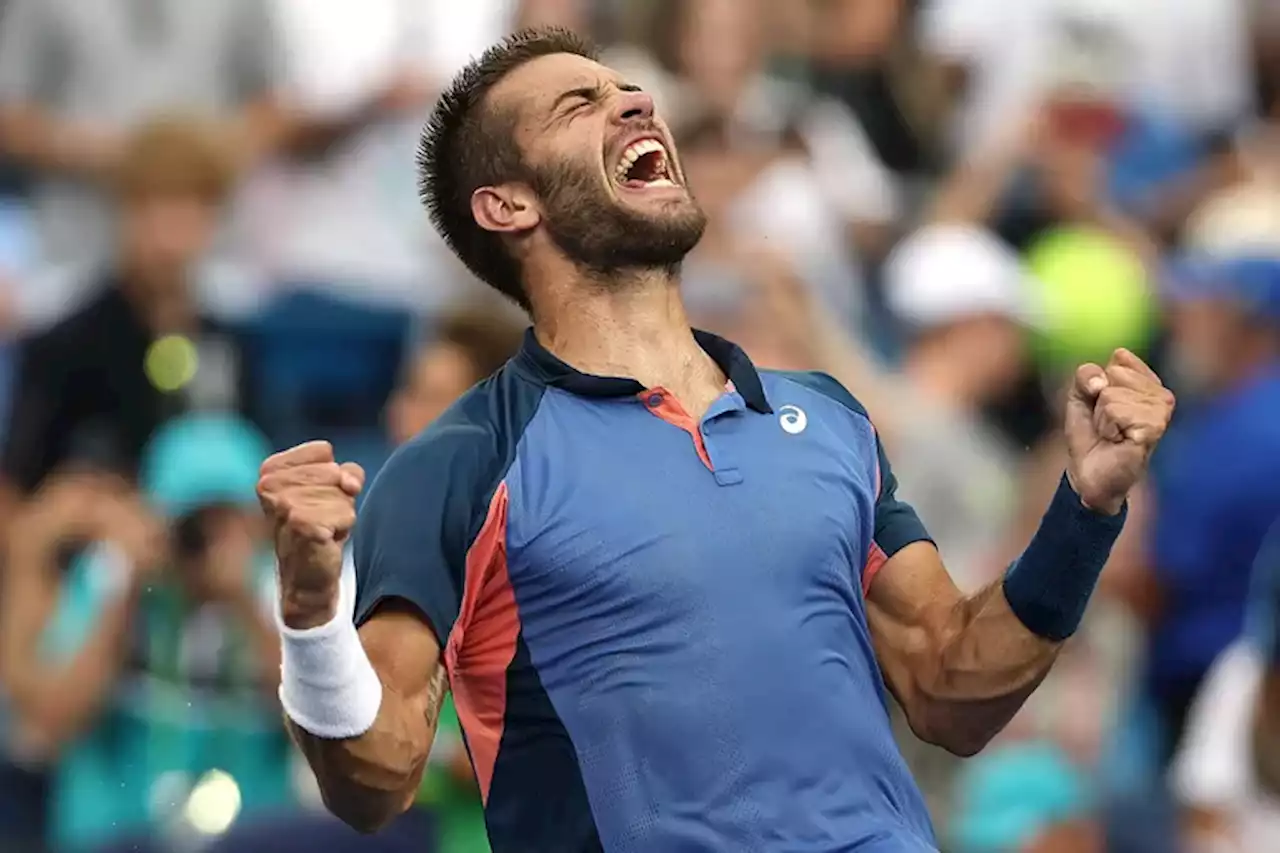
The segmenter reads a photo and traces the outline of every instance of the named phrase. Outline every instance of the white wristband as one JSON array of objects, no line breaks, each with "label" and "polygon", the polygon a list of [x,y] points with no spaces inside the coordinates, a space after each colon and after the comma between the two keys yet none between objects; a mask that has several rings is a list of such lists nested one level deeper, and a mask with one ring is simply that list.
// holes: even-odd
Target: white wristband
[{"label": "white wristband", "polygon": [[289,629],[277,615],[282,644],[282,677],[278,696],[288,717],[304,730],[321,738],[339,739],[359,736],[372,728],[381,705],[382,685],[364,650],[352,618],[353,602],[345,600],[355,592],[344,582],[335,617],[324,625],[309,629]]}]

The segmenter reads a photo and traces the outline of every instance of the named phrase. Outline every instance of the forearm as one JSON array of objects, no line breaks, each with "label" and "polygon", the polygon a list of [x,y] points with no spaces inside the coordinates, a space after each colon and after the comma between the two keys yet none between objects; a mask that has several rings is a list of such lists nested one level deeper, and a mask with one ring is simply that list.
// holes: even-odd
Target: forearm
[{"label": "forearm", "polygon": [[35,655],[26,665],[28,672],[15,678],[12,690],[20,721],[20,736],[26,745],[40,754],[51,754],[86,728],[109,695],[118,675],[126,653],[134,595],[127,593],[109,605],[77,654],[65,664],[55,668],[39,663]]},{"label": "forearm", "polygon": [[1068,485],[1062,482],[1030,544],[1001,581],[955,604],[935,636],[936,666],[922,666],[914,724],[924,737],[964,756],[976,752],[1004,728],[1043,679],[1055,661],[1062,643],[1076,631],[1110,550],[1123,525],[1124,515],[1108,516],[1085,509]]},{"label": "forearm", "polygon": [[57,121],[38,108],[22,106],[5,107],[0,113],[0,145],[6,155],[23,164],[38,169],[98,176],[107,164],[104,160],[105,149],[101,142],[85,129]]},{"label": "forearm", "polygon": [[[436,652],[420,672],[430,678],[406,693],[385,673],[394,672],[397,664],[384,662],[382,672],[373,667],[377,643],[358,634],[351,622],[353,590],[339,583],[334,589],[307,591],[283,586],[281,600],[282,681],[280,695],[291,732],[315,774],[326,806],[333,814],[360,832],[374,832],[407,809],[413,801],[428,757],[446,684],[444,668]],[[399,663],[417,671],[411,661]]]},{"label": "forearm", "polygon": [[433,685],[434,705],[423,714],[420,702],[399,695],[384,685],[383,700],[373,727],[355,738],[329,739],[314,735],[292,720],[287,719],[288,728],[316,776],[326,807],[338,818],[361,832],[374,832],[411,807],[418,789],[434,735],[444,683],[441,669],[437,685]]},{"label": "forearm", "polygon": [[963,223],[982,224],[988,221],[1022,163],[1022,140],[1019,136],[996,141],[994,149],[972,157],[968,160],[960,163],[936,195],[927,219],[933,223]]},{"label": "forearm", "polygon": [[912,727],[921,738],[965,757],[979,751],[1006,726],[1045,677],[1057,657],[1061,644],[1041,638],[1027,629],[1010,608],[1001,583],[996,583],[963,600],[954,610],[934,669],[925,671],[910,713]]}]

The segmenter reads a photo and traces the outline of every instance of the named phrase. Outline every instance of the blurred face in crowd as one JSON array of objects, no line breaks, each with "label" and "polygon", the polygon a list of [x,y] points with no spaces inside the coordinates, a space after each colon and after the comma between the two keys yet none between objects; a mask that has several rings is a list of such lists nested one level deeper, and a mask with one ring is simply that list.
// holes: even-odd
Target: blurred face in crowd
[{"label": "blurred face in crowd", "polygon": [[204,601],[224,599],[233,596],[237,590],[248,591],[252,582],[250,571],[256,556],[267,543],[267,530],[261,513],[251,508],[226,505],[213,505],[195,511],[175,523],[172,532],[172,544],[177,579],[193,599]]},{"label": "blurred face in crowd", "polygon": [[760,68],[762,61],[760,25],[762,11],[755,0],[686,0],[682,6],[682,19],[679,23],[680,41],[678,53],[681,68],[714,114],[732,116],[747,85]]},{"label": "blurred face in crowd", "polygon": [[564,53],[540,57],[511,72],[490,94],[493,109],[510,111],[532,199],[520,195],[524,190],[508,187],[517,196],[504,208],[497,208],[496,196],[477,203],[494,207],[486,213],[506,217],[507,230],[528,232],[540,227],[565,256],[589,269],[673,267],[699,242],[707,220],[688,190],[667,126],[655,115],[652,98],[620,78],[614,71],[583,57]]},{"label": "blurred face in crowd", "polygon": [[1171,339],[1171,364],[1175,383],[1187,393],[1205,393],[1220,390],[1230,385],[1238,378],[1242,366],[1251,360],[1250,351],[1258,347],[1263,332],[1251,325],[1238,307],[1225,300],[1203,299],[1175,303],[1168,310]]},{"label": "blurred face in crowd", "polygon": [[1022,377],[1025,365],[1026,331],[1015,321],[1002,315],[988,314],[958,320],[942,328],[926,334],[924,343],[952,364],[962,365],[968,386],[979,401],[990,401],[998,398],[1016,384]]},{"label": "blurred face in crowd", "polygon": [[392,441],[398,445],[410,440],[436,419],[481,377],[476,366],[462,348],[452,344],[440,342],[423,348],[414,359],[405,379],[392,397],[387,410],[388,428]]},{"label": "blurred face in crowd", "polygon": [[123,264],[132,274],[150,283],[180,279],[189,267],[207,252],[215,235],[217,223],[217,208],[202,197],[191,195],[152,194],[127,199],[122,205],[120,221],[120,247]]}]

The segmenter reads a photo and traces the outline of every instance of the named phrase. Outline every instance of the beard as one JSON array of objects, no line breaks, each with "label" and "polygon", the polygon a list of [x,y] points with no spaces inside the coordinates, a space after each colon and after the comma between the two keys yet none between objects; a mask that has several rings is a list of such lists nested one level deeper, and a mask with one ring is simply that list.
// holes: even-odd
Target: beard
[{"label": "beard", "polygon": [[531,184],[545,205],[545,223],[552,241],[573,261],[590,270],[605,273],[625,269],[654,269],[675,270],[701,239],[707,223],[706,215],[690,196],[671,204],[662,216],[649,215],[627,207],[604,190],[595,171],[567,162],[530,168]]}]

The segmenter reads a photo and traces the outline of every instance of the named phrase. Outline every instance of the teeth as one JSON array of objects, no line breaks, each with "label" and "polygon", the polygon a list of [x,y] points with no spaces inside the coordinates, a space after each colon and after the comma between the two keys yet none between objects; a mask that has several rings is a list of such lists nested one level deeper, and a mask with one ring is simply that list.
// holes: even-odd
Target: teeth
[{"label": "teeth", "polygon": [[[617,169],[617,176],[620,181],[624,181],[628,172],[638,159],[648,154],[659,152],[663,155],[664,169],[667,155],[664,145],[656,139],[642,139],[630,145],[622,154]],[[665,178],[659,179],[648,183],[659,186],[672,185],[670,181]]]}]

